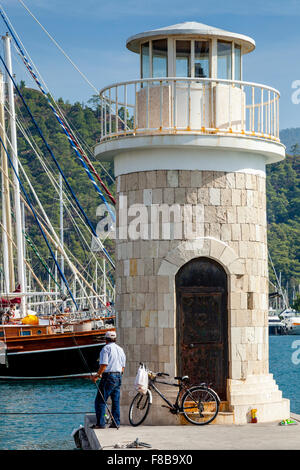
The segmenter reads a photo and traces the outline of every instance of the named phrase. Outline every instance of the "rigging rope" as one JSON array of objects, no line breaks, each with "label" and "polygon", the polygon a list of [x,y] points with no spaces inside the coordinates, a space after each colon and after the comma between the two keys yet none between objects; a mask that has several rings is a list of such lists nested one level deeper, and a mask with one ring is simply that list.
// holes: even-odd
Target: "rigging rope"
[{"label": "rigging rope", "polygon": [[98,90],[97,89],[88,79],[80,70],[78,67],[71,59],[57,42],[50,34],[46,29],[38,20],[24,3],[22,0],[18,0],[31,16],[43,30],[55,45],[63,54],[72,65],[80,74],[88,84],[92,87],[94,91],[98,94]]},{"label": "rigging rope", "polygon": [[[30,271],[37,283],[40,287],[41,287],[42,291],[47,292],[42,283],[39,279],[34,272],[34,271],[31,266],[25,258],[24,257],[24,261],[26,265]],[[53,304],[54,308],[59,312],[57,313],[61,313],[59,309],[56,304],[50,296],[46,294],[46,298],[47,296],[51,304]],[[0,227],[4,230],[11,241],[14,247],[17,249],[16,243],[15,243],[9,235],[1,222],[0,223]],[[9,300],[9,297],[7,297],[7,300]]]},{"label": "rigging rope", "polygon": [[[50,229],[54,236],[55,242],[51,237],[49,233],[48,234],[52,242],[57,244],[56,248],[58,248],[60,252],[68,262],[71,269],[72,270],[76,280],[80,283],[81,288],[83,288],[81,282],[77,276],[78,274],[90,289],[90,285],[85,278],[81,273],[73,264],[67,255],[64,249],[60,244],[60,241],[39,199],[37,195],[35,190],[32,185],[20,160],[19,161],[19,165],[22,172],[33,194],[44,217],[44,221],[40,214],[38,214],[39,218],[43,221],[42,225],[46,225]],[[17,120],[18,127],[24,136],[36,155],[49,178],[57,192],[59,195],[59,191],[57,187],[57,182],[51,174],[47,167],[41,158],[37,150],[33,146],[26,133],[19,121]],[[77,225],[75,220],[70,212],[63,199],[63,203],[74,224]],[[4,174],[6,178],[8,178],[9,183],[13,185],[13,184],[10,180],[6,174]],[[13,150],[10,140],[7,138],[8,143]],[[85,271],[83,266],[77,261],[83,271]],[[68,199],[67,195],[65,194],[66,197],[72,206],[72,201]],[[86,244],[87,244],[85,237],[81,234],[82,237]],[[97,297],[99,297],[95,291],[94,291]],[[1,129],[3,127],[0,122]],[[74,209],[76,212],[76,208],[74,205]],[[80,220],[84,223],[83,219]],[[46,228],[43,229],[47,232]],[[96,259],[95,255],[93,259]]]},{"label": "rigging rope", "polygon": [[[18,127],[27,141],[31,147],[42,166],[42,167],[49,178],[57,193],[59,196],[59,188],[58,183],[54,176],[51,173],[46,164],[42,159],[39,153],[39,149],[35,149],[32,144],[32,143],[27,135],[25,130],[19,121],[17,120]],[[57,243],[59,243],[60,247],[60,241],[47,215],[44,210],[42,205],[27,175],[21,162],[19,160],[19,165],[30,188],[42,212],[45,219],[45,224],[49,227],[53,234]],[[90,248],[83,233],[82,233],[66,203],[65,198],[79,217],[84,225],[84,221],[74,205],[65,192],[64,193],[63,204],[65,209],[69,216],[74,226],[81,237],[85,245],[90,249]],[[70,266],[73,271],[75,278],[78,278],[72,262],[70,260],[65,251],[66,250],[68,251],[70,256],[74,256],[67,247],[61,247],[61,253],[66,259]],[[83,272],[85,272],[84,268],[77,259],[76,260]],[[93,259],[97,262],[96,256],[92,253]],[[99,265],[102,272],[103,273],[102,265]],[[8,140],[9,144],[11,142]],[[110,282],[111,287],[113,287]]]},{"label": "rigging rope", "polygon": [[61,290],[61,288],[59,284],[55,279],[50,269],[39,253],[33,242],[30,238],[28,234],[24,231],[23,232],[24,236],[28,244],[32,249],[45,269],[59,289],[60,292]]},{"label": "rigging rope", "polygon": [[[27,243],[32,249],[41,263],[45,269],[46,271],[50,276],[58,287],[61,293],[61,288],[60,286],[55,279],[50,269],[43,258],[42,257],[39,253],[35,245],[26,231],[23,228],[22,232]],[[15,215],[12,211],[12,217],[15,222]],[[8,178],[7,178],[9,183],[11,183],[10,179]],[[26,259],[24,256],[24,260],[26,263]],[[7,230],[4,230],[6,233],[7,234]],[[3,168],[0,168],[1,172]],[[23,167],[22,170],[24,171]]]},{"label": "rigging rope", "polygon": [[0,142],[6,154],[10,164],[17,179],[23,192],[25,197],[34,217],[39,228],[45,241],[53,259],[58,269],[60,275],[63,280],[72,299],[78,311],[78,306],[74,298],[68,283],[62,271],[50,245],[43,229],[40,223],[36,214],[35,210],[32,205],[29,197],[12,162],[11,158],[0,135]]},{"label": "rigging rope", "polygon": [[42,132],[36,121],[33,116],[26,102],[15,81],[9,71],[0,53],[0,59],[19,96],[27,111],[40,136],[52,158],[60,173],[64,181],[72,195],[87,224],[90,228],[97,241],[101,247],[111,265],[115,267],[113,262],[109,254],[101,242],[96,232],[89,219],[77,198],[73,190],[59,164],[51,149]]},{"label": "rigging rope", "polygon": [[[59,112],[63,117],[68,126],[72,131],[74,136],[74,132],[71,127],[71,126],[68,122],[67,118],[63,114],[63,113],[58,103],[54,99],[49,90],[46,83],[31,57],[30,55],[18,34],[5,12],[4,8],[0,5],[0,10],[2,10],[6,18],[7,22],[17,38],[23,49],[26,53],[28,58],[30,59],[31,63],[34,67],[38,76],[39,76],[41,81],[46,89],[54,104],[57,108]],[[75,127],[76,131],[76,135],[79,135],[82,142],[86,149],[92,157],[94,157],[93,153],[84,139],[80,134],[80,132]],[[102,163],[100,161],[98,162],[102,169],[110,179],[113,183],[115,182],[113,178]],[[20,53],[18,52],[16,44],[14,42],[14,46],[17,52],[20,58]]]},{"label": "rigging rope", "polygon": [[[89,170],[90,169],[94,175],[98,180],[112,202],[116,204],[115,198],[112,195],[96,171],[94,167],[89,159],[80,147],[75,135],[74,134],[64,121],[65,121],[64,115],[59,116],[57,112],[53,106],[46,92],[43,88],[40,82],[31,65],[25,55],[18,41],[10,27],[4,15],[0,9],[0,14],[3,20],[8,28],[13,39],[14,40],[19,51],[24,64],[32,77],[35,81],[48,103],[56,118],[63,130],[68,139],[71,146],[75,152],[82,164],[88,176],[92,182],[96,190],[107,207],[111,214],[114,221],[114,216],[97,184]],[[88,166],[84,163],[86,162]]]}]

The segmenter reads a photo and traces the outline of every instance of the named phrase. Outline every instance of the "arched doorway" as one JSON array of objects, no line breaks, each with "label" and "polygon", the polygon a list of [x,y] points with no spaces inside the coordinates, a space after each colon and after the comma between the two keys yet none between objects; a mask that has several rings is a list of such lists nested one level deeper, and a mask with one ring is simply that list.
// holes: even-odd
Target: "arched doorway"
[{"label": "arched doorway", "polygon": [[227,276],[222,266],[209,258],[201,257],[190,261],[180,268],[175,278],[176,288],[177,316],[177,362],[178,374],[189,375],[192,383],[206,382],[211,383],[213,388],[219,393],[221,399],[226,400],[226,380],[228,376],[228,322],[227,299]]}]

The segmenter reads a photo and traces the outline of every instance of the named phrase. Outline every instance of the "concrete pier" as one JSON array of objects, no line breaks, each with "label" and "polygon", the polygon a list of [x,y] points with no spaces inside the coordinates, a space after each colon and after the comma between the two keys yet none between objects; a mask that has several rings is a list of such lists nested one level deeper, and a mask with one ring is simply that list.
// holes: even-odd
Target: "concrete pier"
[{"label": "concrete pier", "polygon": [[[131,449],[118,448],[114,446],[124,446],[136,440],[150,444],[152,450],[300,450],[300,415],[292,414],[291,418],[297,421],[297,425],[280,426],[278,422],[235,425],[179,426],[142,426],[137,427],[127,426],[122,426],[118,429],[93,430],[89,427],[95,423],[95,415],[85,415],[85,430],[90,446],[94,450],[135,450]],[[145,447],[138,450],[147,450]]]}]

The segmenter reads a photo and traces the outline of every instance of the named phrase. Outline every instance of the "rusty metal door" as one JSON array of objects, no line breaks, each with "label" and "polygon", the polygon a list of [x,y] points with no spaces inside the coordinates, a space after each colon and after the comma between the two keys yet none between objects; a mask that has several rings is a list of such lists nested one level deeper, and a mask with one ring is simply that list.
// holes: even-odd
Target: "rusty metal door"
[{"label": "rusty metal door", "polygon": [[208,258],[198,258],[189,262],[180,269],[176,276],[177,322],[177,358],[178,374],[189,375],[192,383],[210,382],[222,399],[226,400],[226,380],[228,376],[228,324],[227,301],[227,276],[221,265]]}]

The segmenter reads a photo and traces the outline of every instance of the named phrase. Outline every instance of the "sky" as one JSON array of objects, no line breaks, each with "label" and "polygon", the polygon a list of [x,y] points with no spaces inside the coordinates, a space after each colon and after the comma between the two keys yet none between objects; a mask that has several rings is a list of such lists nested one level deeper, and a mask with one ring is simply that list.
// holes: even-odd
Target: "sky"
[{"label": "sky", "polygon": [[[266,84],[279,90],[281,94],[280,107],[280,129],[300,126],[300,92],[297,99],[291,100],[295,90],[292,86],[300,87],[300,0],[226,0],[185,0],[96,0],[22,0],[86,76],[97,90],[112,83],[139,78],[139,57],[126,49],[126,39],[137,33],[187,21],[195,21],[250,36],[256,41],[256,50],[243,58],[243,80]],[[68,100],[72,103],[77,101],[86,103],[95,91],[72,66],[51,41],[18,0],[0,0],[2,6],[54,97]],[[28,86],[34,86],[15,53],[13,53],[14,71],[18,81],[23,78]],[[1,36],[6,33],[6,27],[0,19]]]}]

